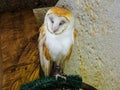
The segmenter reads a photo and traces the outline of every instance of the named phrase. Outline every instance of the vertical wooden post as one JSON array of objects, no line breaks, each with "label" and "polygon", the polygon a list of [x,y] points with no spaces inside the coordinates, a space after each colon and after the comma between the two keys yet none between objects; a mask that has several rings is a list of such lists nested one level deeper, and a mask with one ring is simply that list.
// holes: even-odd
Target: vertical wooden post
[{"label": "vertical wooden post", "polygon": [[3,74],[2,65],[2,57],[1,44],[1,36],[0,39],[0,90],[2,90],[2,72]]}]

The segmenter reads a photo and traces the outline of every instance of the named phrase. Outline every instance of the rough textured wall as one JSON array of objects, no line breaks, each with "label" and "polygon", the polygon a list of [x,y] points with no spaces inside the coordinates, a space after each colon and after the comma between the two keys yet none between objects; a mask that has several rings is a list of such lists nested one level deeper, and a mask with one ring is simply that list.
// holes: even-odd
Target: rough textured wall
[{"label": "rough textured wall", "polygon": [[78,31],[78,36],[72,58],[71,58],[70,62],[67,66],[65,71],[70,74],[74,74],[78,73],[82,76],[84,81],[94,86],[99,90],[120,90],[120,43],[120,9],[120,0],[59,0],[59,3],[58,1],[57,6],[63,6],[73,12],[76,18],[76,22],[75,26]]}]

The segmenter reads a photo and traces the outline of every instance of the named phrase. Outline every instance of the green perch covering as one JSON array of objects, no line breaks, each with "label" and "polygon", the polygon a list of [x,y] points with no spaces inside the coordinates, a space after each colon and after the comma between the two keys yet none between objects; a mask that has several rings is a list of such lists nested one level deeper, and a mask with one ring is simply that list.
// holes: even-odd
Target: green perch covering
[{"label": "green perch covering", "polygon": [[68,88],[72,88],[77,89],[81,88],[82,84],[82,78],[77,75],[67,75],[69,76],[65,75],[66,76],[66,80],[62,78],[58,78],[56,81],[55,76],[46,77],[42,78],[44,77],[41,78],[28,83],[26,83],[22,85],[21,84],[20,90],[48,90],[52,88],[59,89]]}]

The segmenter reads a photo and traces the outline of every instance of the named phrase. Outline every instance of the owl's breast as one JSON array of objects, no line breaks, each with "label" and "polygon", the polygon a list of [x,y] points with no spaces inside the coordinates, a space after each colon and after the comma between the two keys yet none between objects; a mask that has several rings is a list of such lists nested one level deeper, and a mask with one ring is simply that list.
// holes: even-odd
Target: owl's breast
[{"label": "owl's breast", "polygon": [[53,61],[62,60],[66,57],[68,51],[72,43],[72,42],[71,38],[59,38],[61,39],[57,38],[50,37],[46,39],[46,44],[49,50],[51,57]]}]

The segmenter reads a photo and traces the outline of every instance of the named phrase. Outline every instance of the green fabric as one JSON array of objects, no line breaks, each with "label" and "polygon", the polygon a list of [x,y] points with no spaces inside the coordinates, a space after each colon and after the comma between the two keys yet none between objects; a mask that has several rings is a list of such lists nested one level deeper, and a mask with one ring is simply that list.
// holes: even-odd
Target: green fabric
[{"label": "green fabric", "polygon": [[26,83],[22,85],[21,84],[20,90],[50,90],[52,88],[59,89],[68,88],[72,88],[76,89],[81,88],[82,84],[82,78],[76,75],[67,75],[69,76],[65,75],[66,76],[66,80],[62,79],[64,78],[58,78],[56,81],[55,76],[45,77],[47,78],[41,78],[28,83]]}]

